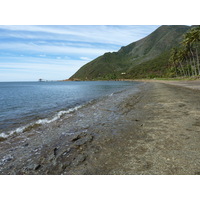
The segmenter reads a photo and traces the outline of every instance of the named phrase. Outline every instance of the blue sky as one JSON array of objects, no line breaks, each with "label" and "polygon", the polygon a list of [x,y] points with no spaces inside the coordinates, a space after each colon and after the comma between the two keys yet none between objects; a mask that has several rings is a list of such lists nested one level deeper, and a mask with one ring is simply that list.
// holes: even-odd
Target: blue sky
[{"label": "blue sky", "polygon": [[124,25],[120,26],[114,25],[73,25],[49,25],[45,26],[41,25],[0,25],[0,82],[5,81],[36,81],[40,78],[51,80],[62,80],[68,78],[76,72],[83,65],[106,52],[118,51],[121,47],[145,37],[159,27],[158,25],[137,25],[133,26],[129,25]]}]

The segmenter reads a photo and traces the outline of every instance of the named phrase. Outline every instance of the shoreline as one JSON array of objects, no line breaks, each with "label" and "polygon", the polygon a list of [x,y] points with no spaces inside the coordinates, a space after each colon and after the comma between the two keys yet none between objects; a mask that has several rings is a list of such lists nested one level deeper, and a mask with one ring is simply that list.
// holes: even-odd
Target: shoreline
[{"label": "shoreline", "polygon": [[[26,130],[36,126],[42,125],[44,123],[49,123],[58,119],[64,114],[68,114],[76,110],[85,105],[89,102],[99,98],[109,95],[112,91],[114,94],[118,90],[120,91],[126,89],[126,86],[124,89],[123,87],[124,83],[116,83],[116,85],[121,84],[122,88],[118,87],[118,89],[114,87],[108,88],[103,91],[103,90],[98,93],[98,89],[102,87],[96,88],[94,92],[87,92],[86,90],[87,96],[83,93],[79,95],[75,96],[71,100],[70,94],[65,95],[65,97],[61,96],[56,99],[52,99],[47,100],[46,96],[41,96],[35,91],[36,95],[32,99],[26,102],[27,97],[23,100],[17,98],[18,102],[24,101],[24,104],[18,105],[15,103],[12,104],[13,100],[7,107],[6,100],[6,96],[4,101],[2,101],[2,107],[3,113],[2,117],[0,121],[0,140],[4,140],[10,135],[22,133]],[[40,109],[38,109],[38,99],[44,99],[45,103],[40,102]],[[24,107],[25,104],[29,105],[29,102],[34,102],[29,106]],[[94,85],[105,85],[101,83],[95,83]],[[77,83],[84,86],[88,83]],[[110,83],[107,85],[115,85],[115,83]],[[69,84],[61,84],[66,86]],[[87,85],[93,85],[91,83]],[[133,85],[128,83],[127,85]],[[15,97],[9,97],[11,99]],[[134,84],[139,85],[135,82]],[[30,110],[30,106],[32,106]],[[5,109],[4,107],[5,104]]]},{"label": "shoreline", "polygon": [[78,110],[66,117],[62,117],[58,122],[53,122],[51,126],[47,125],[35,129],[17,136],[14,136],[1,143],[0,152],[0,174],[64,174],[68,175],[79,174],[200,174],[200,146],[199,148],[200,117],[199,104],[200,92],[196,91],[177,85],[172,85],[161,82],[145,82],[139,86],[139,91],[136,92],[130,89],[118,94],[114,94],[100,101],[94,102]]},{"label": "shoreline", "polygon": [[[111,112],[110,111],[112,103],[119,104],[118,99],[131,94],[135,94],[138,86],[136,88],[131,90],[127,89],[123,91],[112,93],[112,94],[93,101],[88,103],[81,108],[61,117],[60,120],[55,121],[50,124],[44,124],[41,126],[35,127],[29,131],[24,132],[20,134],[13,135],[1,143],[0,164],[0,174],[62,174],[56,170],[52,171],[53,163],[51,162],[55,162],[55,155],[54,151],[58,151],[55,149],[59,149],[59,151],[66,151],[69,147],[71,152],[71,145],[72,147],[72,152],[74,158],[78,155],[79,147],[74,148],[74,142],[73,137],[83,137],[86,141],[87,136],[83,135],[91,129],[94,129],[96,125],[102,118],[107,118],[106,114]],[[37,165],[40,166],[43,162],[47,163],[52,167],[45,167],[44,171],[40,172],[34,170],[36,163],[41,163]],[[89,133],[90,137],[94,138],[93,134]],[[14,169],[10,171],[10,167],[14,167]],[[49,173],[47,168],[52,169]],[[64,139],[64,144],[60,145],[63,141]],[[112,118],[117,116],[111,116],[111,121]],[[42,157],[46,157],[45,161]],[[107,119],[105,119],[104,125],[105,124]],[[62,146],[63,150],[59,147]],[[105,109],[107,105],[108,109]],[[96,119],[92,117],[96,116]],[[95,135],[99,135],[96,132]],[[19,156],[20,157],[20,164],[19,161]]]}]

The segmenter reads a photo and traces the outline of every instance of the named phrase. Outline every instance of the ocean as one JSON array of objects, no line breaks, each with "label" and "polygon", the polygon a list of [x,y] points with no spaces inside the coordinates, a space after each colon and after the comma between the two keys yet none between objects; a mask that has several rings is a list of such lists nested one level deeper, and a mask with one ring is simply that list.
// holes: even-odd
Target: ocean
[{"label": "ocean", "polygon": [[6,138],[15,133],[19,133],[24,131],[26,127],[35,124],[39,124],[50,123],[54,121],[59,119],[62,115],[66,115],[75,111],[79,109],[86,104],[94,100],[105,97],[114,93],[133,88],[137,89],[138,82],[126,81],[75,81],[73,82],[0,82],[0,137]]}]

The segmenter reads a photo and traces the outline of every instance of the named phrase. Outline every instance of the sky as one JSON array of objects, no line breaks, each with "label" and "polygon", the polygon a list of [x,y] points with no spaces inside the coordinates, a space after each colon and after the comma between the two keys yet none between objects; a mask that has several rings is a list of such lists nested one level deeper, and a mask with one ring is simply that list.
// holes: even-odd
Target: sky
[{"label": "sky", "polygon": [[68,78],[74,74],[80,67],[99,56],[103,55],[104,53],[118,51],[121,47],[143,38],[159,27],[158,25],[81,25],[0,25],[0,82],[9,81],[36,81],[41,78],[47,80],[63,80]]}]

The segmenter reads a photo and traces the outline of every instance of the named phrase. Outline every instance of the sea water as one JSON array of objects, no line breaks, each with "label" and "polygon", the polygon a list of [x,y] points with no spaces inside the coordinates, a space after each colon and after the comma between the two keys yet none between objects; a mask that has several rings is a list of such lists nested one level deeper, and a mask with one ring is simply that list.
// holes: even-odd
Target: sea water
[{"label": "sea water", "polygon": [[34,123],[38,124],[49,123],[59,119],[62,115],[70,113],[80,108],[87,103],[93,100],[121,91],[131,88],[137,88],[138,82],[124,81],[76,81],[72,82],[71,81],[67,82],[0,82],[0,137],[7,137],[12,134],[17,132],[21,132],[29,125]]}]

